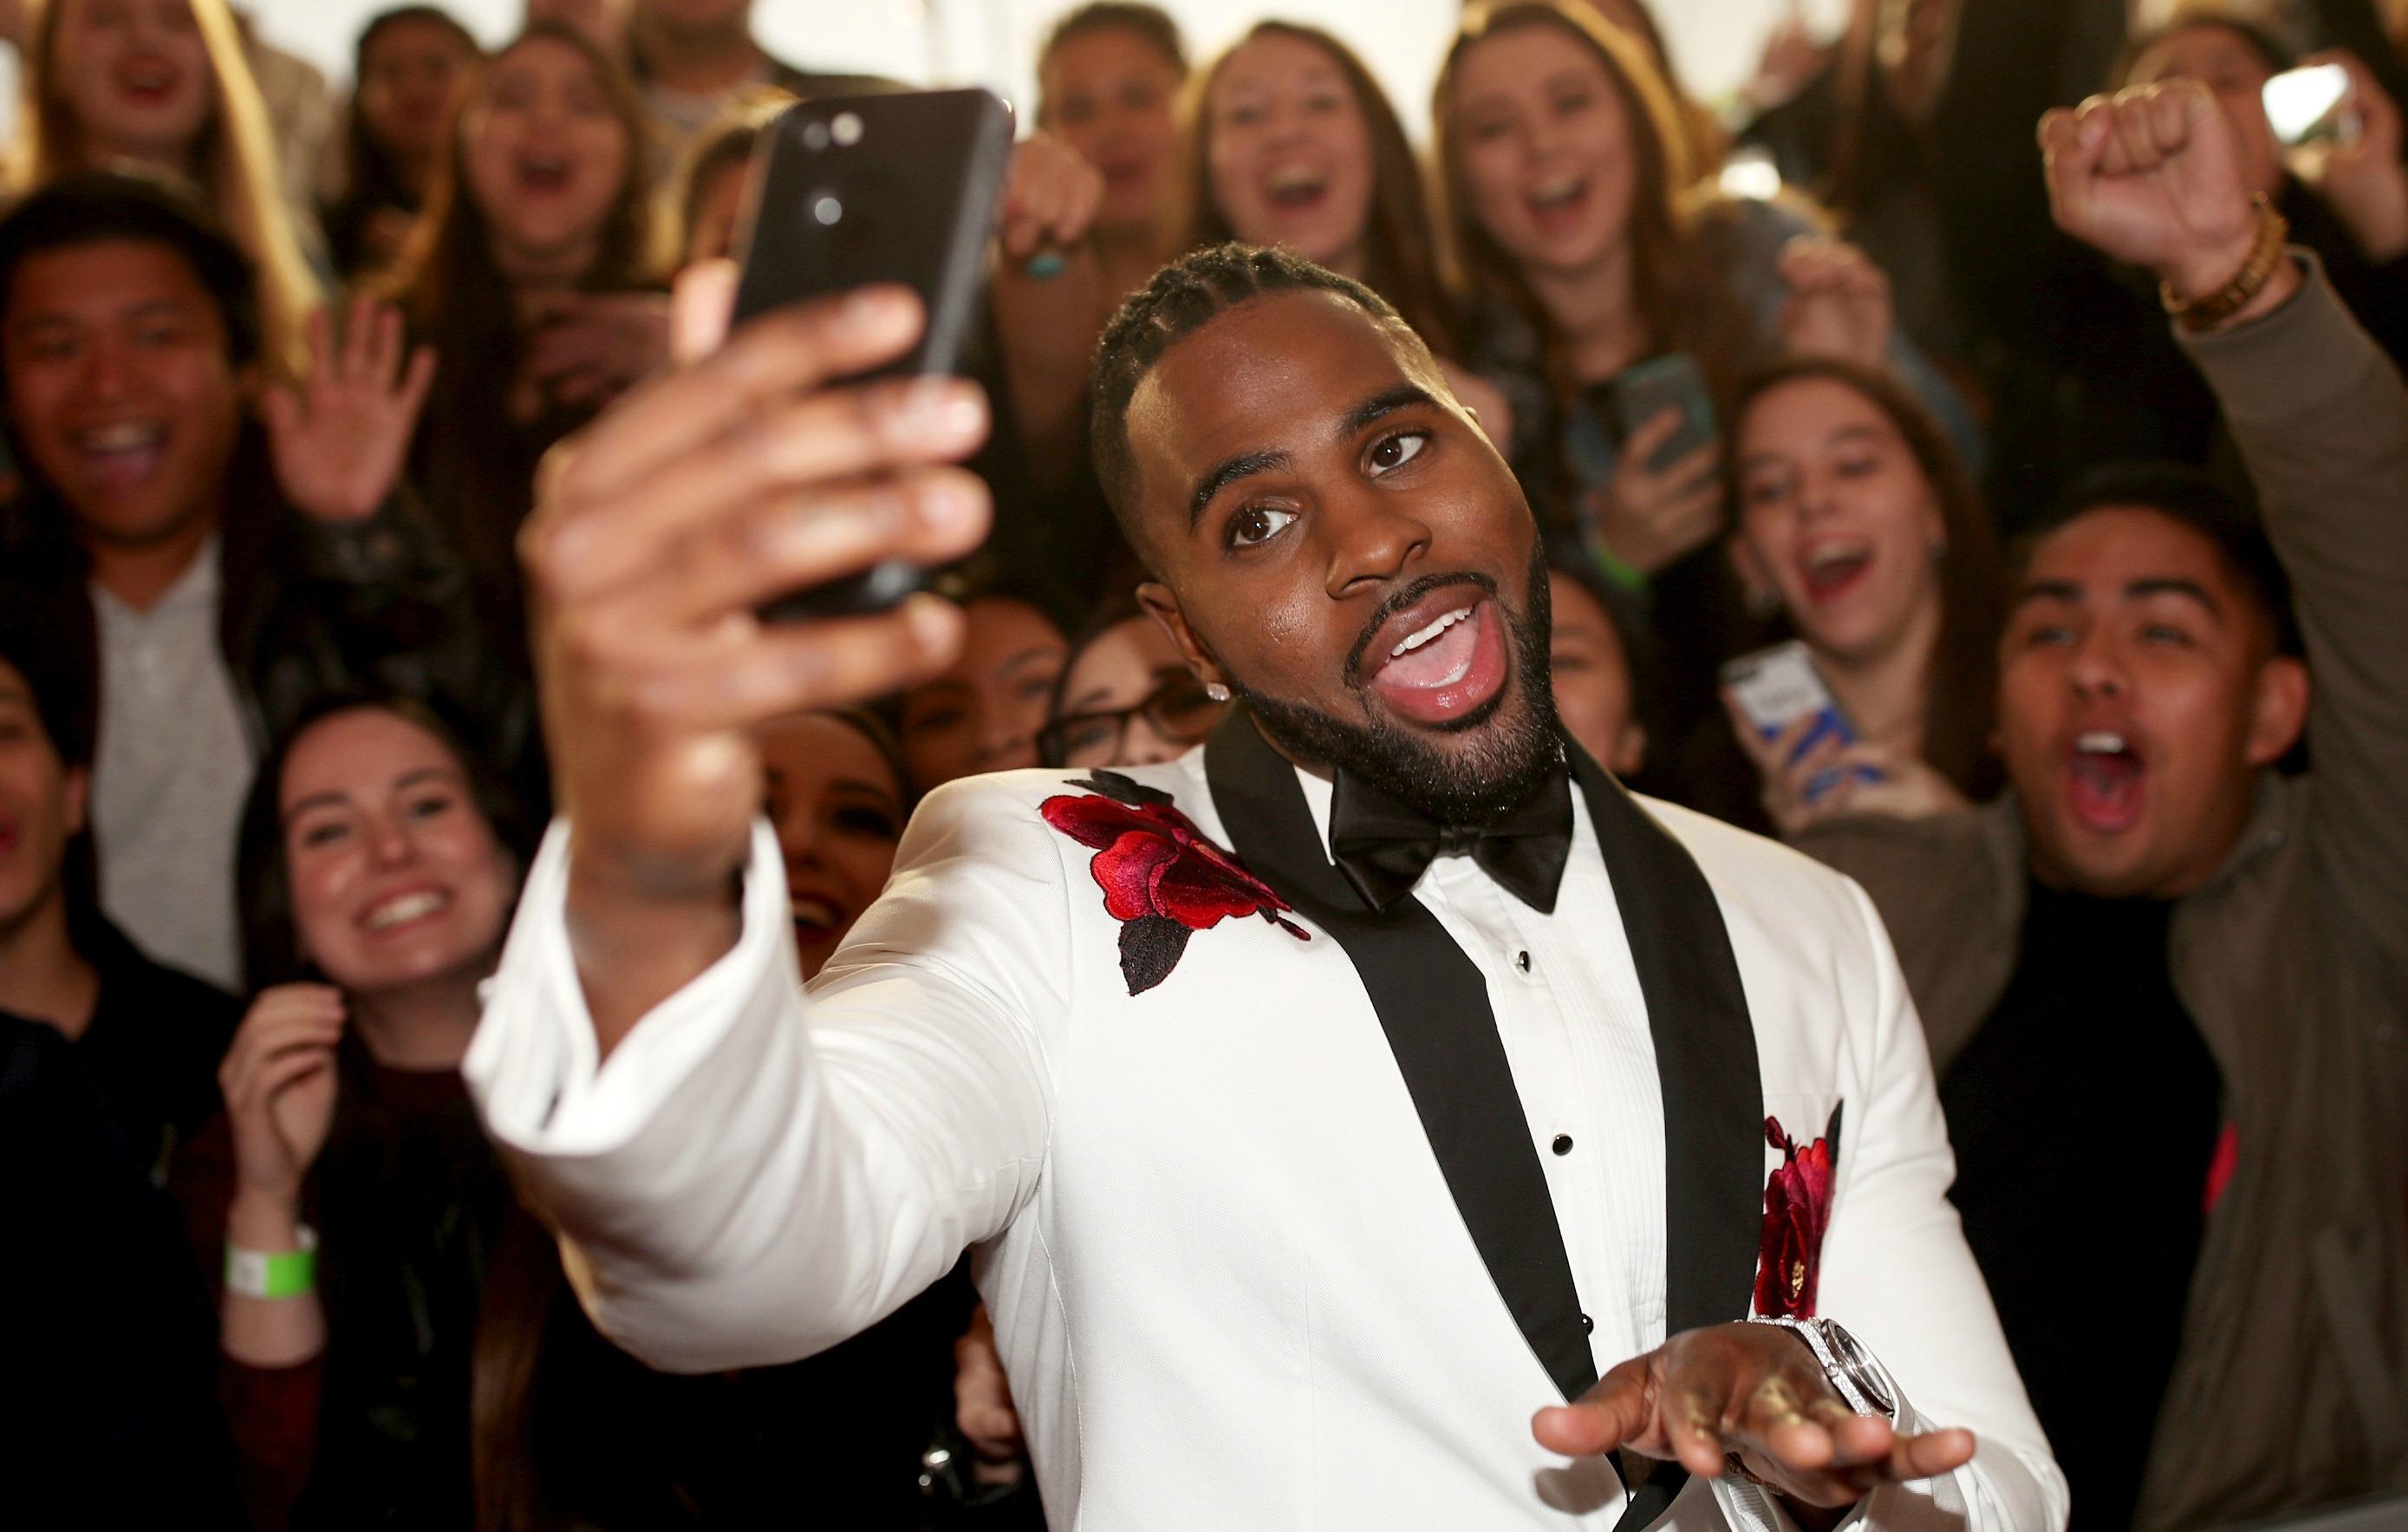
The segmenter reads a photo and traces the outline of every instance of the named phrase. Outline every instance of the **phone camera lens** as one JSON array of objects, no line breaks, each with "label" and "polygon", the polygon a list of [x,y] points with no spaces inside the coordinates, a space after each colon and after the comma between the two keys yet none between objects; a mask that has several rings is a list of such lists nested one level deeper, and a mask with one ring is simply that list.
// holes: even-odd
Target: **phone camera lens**
[{"label": "phone camera lens", "polygon": [[812,122],[804,125],[801,136],[806,148],[812,150],[820,150],[827,147],[830,136],[827,126],[824,122]]},{"label": "phone camera lens", "polygon": [[834,141],[840,146],[850,146],[859,141],[863,132],[863,123],[858,115],[853,112],[839,112],[832,121],[831,129]]},{"label": "phone camera lens", "polygon": [[824,194],[811,201],[811,213],[816,222],[824,225],[832,225],[842,218],[842,205],[835,195]]}]

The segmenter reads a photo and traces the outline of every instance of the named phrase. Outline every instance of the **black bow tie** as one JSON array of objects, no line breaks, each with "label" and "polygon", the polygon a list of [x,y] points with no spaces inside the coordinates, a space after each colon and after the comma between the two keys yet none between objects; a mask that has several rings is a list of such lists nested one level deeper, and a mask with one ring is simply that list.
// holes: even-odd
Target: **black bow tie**
[{"label": "black bow tie", "polygon": [[1574,819],[1568,772],[1559,767],[1531,798],[1497,823],[1472,827],[1444,825],[1341,769],[1336,774],[1332,799],[1330,841],[1335,861],[1354,889],[1374,909],[1383,912],[1410,893],[1436,856],[1468,854],[1497,881],[1541,913],[1552,913],[1570,852]]}]

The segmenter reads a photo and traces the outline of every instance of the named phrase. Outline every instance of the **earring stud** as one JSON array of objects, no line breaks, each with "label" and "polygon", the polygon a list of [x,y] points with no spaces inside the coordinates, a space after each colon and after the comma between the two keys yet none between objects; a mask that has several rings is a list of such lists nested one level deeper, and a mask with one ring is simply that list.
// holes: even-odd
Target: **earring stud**
[{"label": "earring stud", "polygon": [[1207,698],[1216,703],[1226,703],[1230,700],[1231,692],[1226,684],[1217,681],[1206,682],[1203,689]]}]

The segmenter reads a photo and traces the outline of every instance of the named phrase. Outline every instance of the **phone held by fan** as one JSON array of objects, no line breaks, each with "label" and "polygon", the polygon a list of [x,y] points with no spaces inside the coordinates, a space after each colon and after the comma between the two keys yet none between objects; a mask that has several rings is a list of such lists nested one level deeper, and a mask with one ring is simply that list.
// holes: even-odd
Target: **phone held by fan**
[{"label": "phone held by fan", "polygon": [[[925,309],[926,327],[914,351],[871,376],[959,374],[979,316],[979,291],[987,245],[1010,167],[1013,132],[1010,107],[988,91],[967,89],[814,99],[787,109],[766,129],[751,169],[738,239],[742,269],[733,311],[736,324],[784,305],[880,283],[898,283],[914,289]],[[796,621],[885,610],[922,586],[923,571],[905,560],[886,560],[851,578],[783,596],[762,609],[766,621]]]},{"label": "phone held by fan", "polygon": [[2278,142],[2291,149],[2317,140],[2345,140],[2354,136],[2355,123],[2346,108],[2352,84],[2348,70],[2340,64],[2323,64],[2286,70],[2269,78],[2261,92],[2268,123]]},{"label": "phone held by fan", "polygon": [[[1858,742],[1858,734],[1815,666],[1804,642],[1793,640],[1738,657],[1723,666],[1720,676],[1749,724],[1766,744],[1776,742],[1804,720],[1813,719],[1784,765],[1796,762],[1831,739],[1843,746]],[[1883,775],[1870,766],[1854,763],[1817,771],[1805,786],[1804,800],[1813,805],[1851,777],[1863,781],[1880,781]]]},{"label": "phone held by fan", "polygon": [[1712,391],[1701,369],[1690,355],[1677,352],[1641,362],[1624,370],[1604,385],[1605,399],[1622,440],[1627,443],[1639,430],[1669,409],[1678,413],[1681,422],[1671,437],[1654,451],[1647,467],[1659,473],[1716,437],[1716,423]]}]

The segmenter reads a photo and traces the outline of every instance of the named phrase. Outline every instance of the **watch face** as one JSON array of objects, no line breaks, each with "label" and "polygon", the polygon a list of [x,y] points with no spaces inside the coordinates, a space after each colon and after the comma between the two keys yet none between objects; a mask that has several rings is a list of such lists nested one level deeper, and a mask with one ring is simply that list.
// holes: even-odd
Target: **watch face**
[{"label": "watch face", "polygon": [[1868,1355],[1846,1329],[1834,1321],[1823,1321],[1825,1338],[1852,1382],[1885,1414],[1895,1414],[1896,1405]]}]

